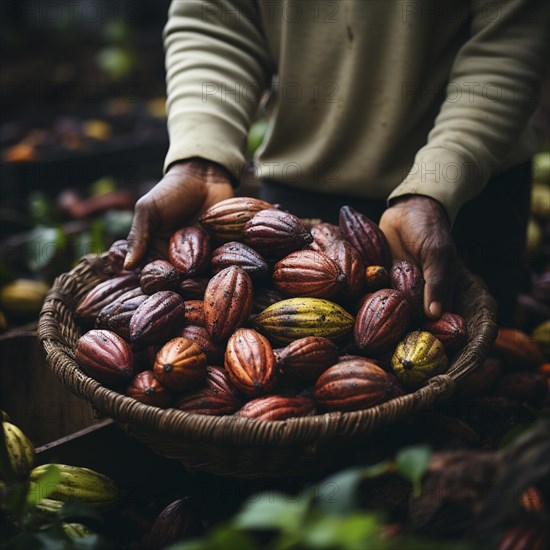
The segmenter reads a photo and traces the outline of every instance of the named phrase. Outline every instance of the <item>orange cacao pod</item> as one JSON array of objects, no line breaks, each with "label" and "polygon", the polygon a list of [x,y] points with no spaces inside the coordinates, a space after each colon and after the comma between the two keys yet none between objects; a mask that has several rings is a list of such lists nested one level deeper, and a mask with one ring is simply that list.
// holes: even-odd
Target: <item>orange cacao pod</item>
[{"label": "orange cacao pod", "polygon": [[341,290],[345,282],[345,276],[336,263],[323,253],[310,250],[299,250],[288,255],[275,264],[273,274],[273,283],[277,290],[289,296],[300,297],[306,297],[329,298]]},{"label": "orange cacao pod", "polygon": [[244,225],[259,211],[265,209],[272,209],[273,205],[264,201],[249,197],[235,197],[233,198],[224,200],[217,203],[205,211],[199,219],[200,224],[214,238],[225,241],[241,240]]},{"label": "orange cacao pod", "polygon": [[138,286],[139,282],[138,276],[133,272],[123,272],[123,274],[102,282],[89,291],[87,295],[80,301],[76,308],[75,313],[78,318],[84,322],[93,322],[98,314],[104,307],[129,290]]},{"label": "orange cacao pod", "polygon": [[290,343],[286,347],[274,350],[274,353],[277,364],[283,373],[290,375],[303,380],[314,381],[328,368],[338,362],[338,349],[336,345],[328,339],[323,337],[309,336]]},{"label": "orange cacao pod", "polygon": [[185,316],[185,320],[186,324],[204,327],[206,326],[206,323],[204,311],[204,304],[203,300],[188,300],[184,302]]},{"label": "orange cacao pod", "polygon": [[164,341],[171,336],[178,333],[185,321],[185,311],[183,299],[177,294],[171,291],[160,291],[148,297],[136,310],[131,317],[130,324],[130,338],[132,342],[155,343]]},{"label": "orange cacao pod", "polygon": [[417,266],[407,261],[402,261],[395,264],[390,272],[391,287],[403,293],[409,305],[411,315],[416,322],[420,322],[424,318],[423,309],[423,295],[425,282],[420,271]]},{"label": "orange cacao pod", "polygon": [[315,403],[313,399],[301,396],[291,397],[286,397],[273,395],[271,396],[259,397],[245,404],[236,414],[236,416],[257,420],[273,421],[290,419],[289,418],[310,416],[315,414]]},{"label": "orange cacao pod", "polygon": [[165,260],[155,260],[144,266],[140,274],[140,285],[144,294],[150,295],[162,290],[177,290],[179,279],[179,275],[175,267]]},{"label": "orange cacao pod", "polygon": [[246,321],[250,313],[252,305],[253,291],[251,279],[242,268],[235,266],[230,266],[212,277],[205,292],[204,299],[204,309],[207,329],[213,340],[220,341],[227,339],[234,331]]},{"label": "orange cacao pod", "polygon": [[388,272],[385,267],[373,265],[374,266],[368,266],[365,271],[365,287],[367,292],[371,293],[385,288],[389,288],[390,284],[390,277]]},{"label": "orange cacao pod", "polygon": [[387,401],[398,394],[398,384],[394,377],[369,360],[360,358],[352,358],[340,362],[327,369],[318,379],[314,388],[314,397],[320,406],[327,410],[352,411],[365,409]]},{"label": "orange cacao pod", "polygon": [[362,351],[375,354],[386,351],[395,346],[406,331],[410,320],[410,312],[408,303],[401,292],[390,289],[383,289],[372,294],[365,300],[357,315],[354,330],[355,342]]},{"label": "orange cacao pod", "polygon": [[342,291],[344,297],[354,300],[356,300],[360,297],[363,290],[364,282],[365,265],[360,255],[355,248],[346,241],[342,240],[336,240],[325,247],[324,251],[327,256],[335,262],[345,277]]},{"label": "orange cacao pod", "polygon": [[268,273],[268,265],[259,253],[241,242],[232,241],[224,244],[212,252],[211,263],[212,271],[215,275],[223,269],[232,265],[235,265],[242,268],[253,280],[258,279],[264,276]]},{"label": "orange cacao pod", "polygon": [[460,315],[452,313],[443,313],[437,321],[429,321],[424,324],[422,329],[434,335],[437,339],[441,341],[447,351],[454,351],[460,348],[464,343],[466,339],[466,328],[464,320]]},{"label": "orange cacao pod", "polygon": [[374,265],[379,265],[384,266],[388,270],[391,265],[391,252],[385,236],[378,226],[366,216],[349,206],[344,206],[340,209],[339,226],[342,237],[350,243],[359,253],[367,266]]},{"label": "orange cacao pod", "polygon": [[223,364],[223,359],[225,351],[225,346],[213,341],[207,329],[204,327],[193,325],[186,325],[180,333],[180,336],[187,338],[198,344],[201,349],[206,355],[208,363],[212,365],[219,365]]},{"label": "orange cacao pod", "polygon": [[545,362],[544,358],[538,346],[523,332],[519,330],[511,328],[500,328],[496,339],[493,345],[494,352],[507,364],[514,367],[525,368],[529,368],[536,367]]},{"label": "orange cacao pod", "polygon": [[158,353],[156,357],[153,369],[156,378],[165,386],[175,391],[187,391],[193,389],[205,379],[206,375],[207,358],[198,345],[194,342],[186,338],[180,337],[176,337],[165,344]]},{"label": "orange cacao pod", "polygon": [[304,223],[297,217],[284,211],[274,209],[262,210],[246,223],[243,229],[243,242],[257,251],[266,259],[276,261],[292,252],[303,248],[313,241],[311,233]]},{"label": "orange cacao pod", "polygon": [[109,330],[91,330],[79,338],[75,351],[75,360],[86,374],[106,385],[117,385],[128,382],[135,374],[134,358],[129,344],[119,336]]},{"label": "orange cacao pod", "polygon": [[276,383],[276,367],[275,360],[271,345],[267,339],[252,329],[238,329],[229,339],[225,354],[224,364],[231,380],[237,388],[248,395],[257,395],[270,391]]},{"label": "orange cacao pod", "polygon": [[173,397],[172,393],[158,381],[151,370],[145,370],[136,375],[126,390],[127,395],[145,404],[162,408],[166,408],[171,405]]},{"label": "orange cacao pod", "polygon": [[185,227],[175,232],[170,239],[169,243],[168,256],[171,263],[184,277],[193,277],[199,275],[208,267],[209,263],[211,249],[208,235],[200,229],[193,227]]}]

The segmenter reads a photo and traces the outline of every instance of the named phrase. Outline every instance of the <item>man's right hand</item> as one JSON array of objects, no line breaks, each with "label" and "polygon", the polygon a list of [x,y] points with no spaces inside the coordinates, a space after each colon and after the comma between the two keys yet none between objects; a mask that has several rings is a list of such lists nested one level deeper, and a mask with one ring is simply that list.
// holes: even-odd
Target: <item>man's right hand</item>
[{"label": "man's right hand", "polygon": [[155,249],[165,256],[169,239],[173,232],[179,228],[193,223],[207,208],[220,201],[233,197],[234,193],[227,171],[219,165],[202,159],[189,159],[172,165],[161,181],[150,191],[137,201],[132,225],[128,238],[129,247],[124,266],[127,270],[134,269],[145,255],[148,247]]}]

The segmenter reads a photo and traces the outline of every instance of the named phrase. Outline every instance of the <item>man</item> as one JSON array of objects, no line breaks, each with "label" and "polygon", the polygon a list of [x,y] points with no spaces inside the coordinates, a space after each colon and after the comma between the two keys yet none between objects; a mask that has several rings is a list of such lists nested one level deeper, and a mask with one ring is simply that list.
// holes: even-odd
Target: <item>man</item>
[{"label": "man", "polygon": [[454,238],[469,266],[484,276],[504,308],[500,322],[510,322],[518,276],[529,194],[529,158],[536,147],[527,121],[536,107],[547,56],[548,3],[543,0],[441,0],[343,0],[267,0],[201,1],[173,1],[165,33],[170,141],[163,180],[137,203],[126,266],[134,267],[151,239],[166,239],[174,229],[189,223],[214,202],[231,197],[245,165],[246,136],[264,89],[271,91],[270,127],[256,160],[256,173],[263,182],[262,197],[276,201],[299,215],[332,218],[339,204],[352,204],[377,220],[385,206],[380,222],[396,260],[408,258],[420,265],[426,281],[424,307],[427,316],[435,320],[449,303],[456,253]]}]

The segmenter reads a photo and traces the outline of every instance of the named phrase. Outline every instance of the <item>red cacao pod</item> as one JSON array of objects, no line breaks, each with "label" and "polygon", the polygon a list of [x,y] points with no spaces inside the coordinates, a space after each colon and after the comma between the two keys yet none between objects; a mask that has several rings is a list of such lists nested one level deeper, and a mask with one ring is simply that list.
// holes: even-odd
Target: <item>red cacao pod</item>
[{"label": "red cacao pod", "polygon": [[501,358],[504,363],[513,367],[520,368],[533,368],[546,362],[537,344],[533,341],[523,332],[517,329],[509,328],[500,328],[496,339],[493,345],[493,350],[497,356]]},{"label": "red cacao pod", "polygon": [[203,300],[189,300],[184,302],[185,314],[185,318],[186,324],[205,327],[206,323],[204,311],[204,304]]},{"label": "red cacao pod", "polygon": [[180,336],[187,338],[198,344],[207,357],[208,363],[212,365],[222,365],[225,351],[225,346],[213,341],[207,329],[204,327],[193,325],[186,325],[180,333]]},{"label": "red cacao pod", "polygon": [[304,223],[297,217],[284,211],[273,209],[259,211],[243,228],[243,242],[258,252],[266,259],[276,261],[292,252],[303,248],[313,241],[311,233]]},{"label": "red cacao pod", "polygon": [[159,291],[146,299],[135,311],[130,320],[130,338],[132,342],[157,343],[164,341],[168,338],[178,333],[181,329],[185,321],[185,311],[183,299],[177,294],[171,291]]},{"label": "red cacao pod", "polygon": [[268,392],[275,386],[277,374],[275,360],[271,345],[267,339],[252,329],[238,329],[229,339],[225,354],[224,365],[233,384],[240,390],[248,395],[257,395]]},{"label": "red cacao pod", "polygon": [[186,338],[180,337],[176,337],[168,342],[161,348],[156,357],[153,369],[156,378],[165,386],[175,391],[189,391],[204,381],[206,374],[207,359],[198,344]]},{"label": "red cacao pod", "polygon": [[329,298],[336,294],[342,289],[345,282],[345,276],[336,263],[323,253],[310,250],[300,250],[290,254],[275,264],[273,274],[273,282],[277,290],[289,296],[300,297],[306,297]]},{"label": "red cacao pod", "polygon": [[171,264],[185,277],[193,277],[199,275],[204,272],[209,265],[209,262],[211,249],[208,235],[200,229],[193,227],[185,227],[175,232],[170,239],[169,243],[168,256]]},{"label": "red cacao pod", "polygon": [[390,289],[383,289],[372,294],[365,300],[358,313],[355,321],[354,334],[356,344],[364,352],[376,354],[386,351],[397,344],[406,331],[410,320],[410,312],[408,303],[401,292]]},{"label": "red cacao pod", "polygon": [[478,367],[459,380],[457,384],[457,389],[463,396],[471,396],[483,394],[492,387],[501,374],[502,370],[502,364],[500,360],[495,358],[489,357]]},{"label": "red cacao pod", "polygon": [[200,414],[212,416],[221,416],[233,414],[240,408],[241,404],[240,400],[233,394],[217,392],[209,388],[202,388],[192,393],[184,395],[176,402],[176,408],[180,409],[193,414]]},{"label": "red cacao pod", "polygon": [[89,291],[87,295],[80,301],[76,308],[75,313],[80,320],[87,323],[94,322],[99,312],[108,304],[112,302],[127,291],[138,286],[139,282],[138,276],[133,272],[123,272],[123,274],[102,282]]},{"label": "red cacao pod", "polygon": [[184,279],[179,286],[178,292],[184,300],[202,300],[210,279],[205,277],[199,277],[195,278]]},{"label": "red cacao pod", "polygon": [[123,271],[123,267],[128,250],[128,240],[116,240],[110,247],[108,251],[108,263],[110,267],[115,274],[119,274]]},{"label": "red cacao pod", "polygon": [[106,385],[117,385],[128,382],[135,374],[134,358],[129,344],[119,336],[109,330],[91,330],[79,338],[75,351],[75,359],[79,366],[91,377]]},{"label": "red cacao pod", "polygon": [[156,260],[144,266],[140,275],[140,285],[144,294],[150,295],[162,290],[177,290],[179,281],[179,275],[175,267],[165,260]]},{"label": "red cacao pod", "polygon": [[367,292],[371,293],[385,288],[389,288],[390,284],[390,277],[388,272],[385,267],[381,266],[368,266],[365,271],[365,288]]},{"label": "red cacao pod", "polygon": [[327,246],[336,240],[341,239],[340,231],[338,226],[328,223],[320,223],[313,226],[310,230],[313,240],[308,247],[312,250],[323,252]]},{"label": "red cacao pod", "polygon": [[425,282],[420,271],[417,266],[407,261],[402,261],[395,264],[390,271],[391,286],[396,290],[402,292],[409,304],[411,315],[416,322],[420,322],[424,318],[423,309],[423,297]]},{"label": "red cacao pod", "polygon": [[243,243],[233,241],[224,244],[213,251],[211,261],[212,272],[215,274],[232,265],[240,267],[254,280],[258,279],[264,276],[268,273],[268,265],[260,254]]},{"label": "red cacao pod", "polygon": [[241,239],[244,225],[259,211],[265,209],[272,209],[273,205],[255,198],[247,197],[235,197],[233,198],[224,200],[217,203],[204,212],[199,221],[203,228],[214,238],[224,241],[233,241]]},{"label": "red cacao pod", "polygon": [[113,302],[104,307],[99,313],[96,319],[96,328],[102,328],[110,330],[114,332],[128,341],[130,341],[130,322],[133,315],[137,308],[147,299],[146,295],[142,293],[141,288],[137,287],[122,295]]},{"label": "red cacao pod", "polygon": [[314,397],[320,406],[327,410],[352,411],[364,409],[380,404],[390,399],[399,393],[397,380],[368,359],[352,358],[338,363],[327,369],[318,379],[314,388]]},{"label": "red cacao pod", "polygon": [[283,373],[307,381],[315,381],[322,372],[338,362],[338,349],[336,345],[328,339],[323,337],[310,336],[296,340],[285,347],[273,351],[276,359],[277,364]]},{"label": "red cacao pod", "polygon": [[208,366],[206,376],[206,387],[215,392],[231,394],[238,398],[238,391],[231,381],[228,373],[224,368],[216,366]]},{"label": "red cacao pod", "polygon": [[152,370],[145,370],[136,375],[126,390],[127,395],[145,404],[162,408],[166,408],[171,405],[173,398],[171,391],[160,383],[156,378]]},{"label": "red cacao pod", "polygon": [[222,341],[226,339],[240,326],[247,320],[252,307],[253,289],[251,279],[242,268],[235,266],[230,266],[212,277],[205,292],[204,299],[204,307],[206,323],[206,328],[214,341]]},{"label": "red cacao pod", "polygon": [[429,321],[424,324],[422,329],[433,334],[437,339],[441,341],[447,351],[454,351],[458,349],[465,343],[466,337],[466,328],[464,319],[460,315],[452,313],[443,313],[437,321]]},{"label": "red cacao pod", "polygon": [[528,524],[520,524],[507,530],[504,534],[499,542],[497,550],[543,550],[547,548],[550,541],[550,537],[546,525]]},{"label": "red cacao pod", "polygon": [[365,265],[360,255],[355,248],[346,241],[342,240],[336,240],[325,247],[324,252],[329,258],[335,262],[345,277],[342,290],[343,297],[356,300],[361,296],[363,289],[364,283]]},{"label": "red cacao pod", "polygon": [[366,216],[349,206],[344,206],[340,209],[339,226],[342,237],[350,243],[359,253],[367,266],[376,265],[380,265],[390,270],[391,262],[391,254],[389,246],[385,236],[378,226]]},{"label": "red cacao pod", "polygon": [[271,421],[284,420],[297,417],[304,417],[314,415],[316,411],[316,405],[314,400],[310,398],[301,396],[292,397],[288,397],[272,395],[273,396],[260,397],[246,403],[236,414],[236,416],[257,420]]}]

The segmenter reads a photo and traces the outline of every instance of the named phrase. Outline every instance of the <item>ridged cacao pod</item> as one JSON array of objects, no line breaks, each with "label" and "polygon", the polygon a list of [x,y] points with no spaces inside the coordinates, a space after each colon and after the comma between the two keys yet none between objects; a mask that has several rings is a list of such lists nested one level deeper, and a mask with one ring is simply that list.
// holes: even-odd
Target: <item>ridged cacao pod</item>
[{"label": "ridged cacao pod", "polygon": [[240,267],[254,280],[258,279],[264,276],[268,273],[268,265],[260,254],[243,243],[233,241],[224,244],[213,251],[211,261],[212,272],[215,274],[228,267],[234,265]]},{"label": "ridged cacao pod", "polygon": [[381,353],[390,349],[399,341],[407,329],[410,319],[410,311],[408,303],[401,292],[390,289],[383,289],[372,294],[365,300],[357,315],[354,330],[355,342],[363,352],[375,354]]},{"label": "ridged cacao pod", "polygon": [[174,501],[164,508],[155,520],[151,528],[142,539],[140,548],[143,550],[156,550],[163,549],[190,538],[200,535],[203,531],[201,520],[197,513],[197,507],[188,496],[184,498]]},{"label": "ridged cacao pod", "polygon": [[396,290],[402,292],[408,302],[412,318],[418,323],[424,318],[423,309],[423,295],[425,282],[419,269],[413,263],[406,261],[402,261],[395,264],[390,271],[391,286]]},{"label": "ridged cacao pod", "polygon": [[544,497],[540,489],[534,485],[530,485],[520,496],[520,506],[527,512],[543,512],[546,507]]},{"label": "ridged cacao pod", "polygon": [[546,377],[542,374],[535,372],[515,372],[504,375],[498,382],[495,389],[496,395],[503,396],[513,401],[524,403],[538,404],[546,398],[548,394],[548,390]]},{"label": "ridged cacao pod", "polygon": [[367,267],[365,271],[365,288],[367,292],[371,293],[385,288],[389,288],[390,284],[390,277],[388,272],[385,267],[381,266],[372,265]]},{"label": "ridged cacao pod", "polygon": [[336,263],[323,253],[310,250],[300,250],[290,254],[275,264],[273,274],[273,282],[277,290],[289,296],[304,297],[328,298],[338,293],[345,285],[345,276]]},{"label": "ridged cacao pod", "polygon": [[139,277],[133,272],[124,272],[123,274],[108,280],[102,282],[92,289],[78,304],[75,311],[76,316],[82,321],[89,323],[94,321],[100,311],[107,305],[132,288],[139,286]]},{"label": "ridged cacao pod", "polygon": [[179,275],[175,267],[165,260],[156,260],[145,265],[140,274],[140,285],[144,294],[150,295],[162,290],[177,290],[179,281]]},{"label": "ridged cacao pod", "polygon": [[283,373],[307,381],[314,381],[328,368],[338,362],[338,348],[333,342],[326,338],[311,336],[296,340],[287,345],[286,347],[274,350],[274,353],[278,367],[282,370]]},{"label": "ridged cacao pod", "polygon": [[448,361],[443,344],[434,336],[430,333],[423,331],[415,331],[408,334],[397,346],[392,359],[392,369],[397,379],[407,386],[415,388],[421,385],[430,378],[438,374],[444,373],[447,369],[448,365]]},{"label": "ridged cacao pod", "polygon": [[327,369],[318,379],[314,388],[314,397],[320,406],[326,410],[351,411],[366,409],[384,402],[399,394],[397,382],[394,377],[369,360],[361,358],[352,358],[340,362]]},{"label": "ridged cacao pod", "polygon": [[91,377],[106,385],[117,385],[128,382],[135,375],[134,358],[130,346],[123,338],[108,330],[91,330],[79,338],[75,351],[75,359],[79,366]]},{"label": "ridged cacao pod", "polygon": [[304,223],[297,217],[284,211],[273,209],[259,211],[243,228],[243,242],[257,251],[266,259],[276,261],[292,252],[303,248],[313,241],[311,233]]},{"label": "ridged cacao pod", "polygon": [[363,289],[364,283],[365,265],[360,255],[353,246],[346,241],[342,240],[337,240],[325,247],[324,252],[329,258],[335,262],[345,277],[342,290],[343,297],[356,300],[361,296]]},{"label": "ridged cacao pod", "polygon": [[313,226],[310,230],[313,240],[308,247],[312,250],[323,252],[326,247],[336,240],[341,239],[340,231],[338,226],[328,223],[320,223]]},{"label": "ridged cacao pod", "polygon": [[204,212],[199,221],[203,228],[214,238],[225,241],[241,240],[244,225],[258,212],[265,209],[272,209],[273,205],[264,201],[249,197],[235,197],[233,198],[224,200],[217,203]]},{"label": "ridged cacao pod", "polygon": [[337,304],[327,300],[316,298],[291,298],[271,305],[254,318],[254,325],[258,331],[277,342],[283,344],[287,344],[295,340],[309,336],[321,336],[334,341],[340,340],[352,331],[354,321],[353,317]]},{"label": "ridged cacao pod", "polygon": [[[25,479],[31,470],[34,464],[35,456],[34,448],[32,444],[25,434],[21,431],[19,427],[7,421],[0,422],[0,429],[4,431],[5,444],[11,471],[18,479]],[[0,477],[0,482],[3,480]]]},{"label": "ridged cacao pod", "polygon": [[214,341],[222,341],[226,339],[240,326],[246,322],[251,311],[253,295],[253,289],[251,279],[241,267],[231,266],[221,271],[210,280],[204,296],[204,307],[206,323],[206,328]]},{"label": "ridged cacao pod", "polygon": [[219,365],[223,364],[223,359],[225,351],[225,346],[213,341],[207,329],[204,327],[193,325],[186,325],[180,333],[180,336],[187,338],[198,344],[201,349],[206,355],[208,364],[215,365]]},{"label": "ridged cacao pod", "polygon": [[349,206],[344,206],[340,209],[339,226],[342,237],[350,243],[359,253],[367,266],[378,265],[390,269],[392,260],[389,246],[385,236],[378,226],[366,216]]},{"label": "ridged cacao pod", "polygon": [[203,382],[206,376],[207,357],[201,349],[198,344],[189,339],[181,337],[176,337],[165,344],[157,354],[153,368],[154,375],[164,386],[175,391],[188,391],[193,389]]},{"label": "ridged cacao pod", "polygon": [[239,395],[238,391],[231,381],[228,372],[223,367],[215,366],[207,366],[206,383],[206,388],[216,392],[231,394],[235,396],[238,400]]},{"label": "ridged cacao pod", "polygon": [[269,288],[255,287],[254,291],[252,313],[258,313],[270,306],[285,299],[284,295],[276,290]]},{"label": "ridged cacao pod", "polygon": [[202,300],[210,279],[203,277],[196,278],[185,279],[180,283],[179,287],[178,292],[184,300]]},{"label": "ridged cacao pod", "polygon": [[175,232],[170,239],[169,243],[168,256],[171,264],[185,277],[194,277],[203,273],[209,265],[211,249],[208,235],[200,229],[193,227],[185,227]]},{"label": "ridged cacao pod", "polygon": [[146,299],[135,311],[130,321],[130,337],[132,342],[155,343],[166,341],[166,339],[178,333],[181,329],[185,321],[185,311],[183,299],[177,294],[171,291],[159,291]]},{"label": "ridged cacao pod", "polygon": [[546,524],[536,525],[527,524],[521,525],[508,529],[500,539],[497,550],[544,550],[549,547],[550,539]]},{"label": "ridged cacao pod", "polygon": [[185,320],[186,324],[205,327],[206,323],[204,311],[204,304],[203,300],[189,300],[184,302],[185,312]]},{"label": "ridged cacao pod", "polygon": [[517,368],[533,368],[545,362],[544,357],[536,344],[523,332],[519,330],[510,328],[500,328],[496,339],[493,345],[494,352],[502,359],[504,363]]},{"label": "ridged cacao pod", "polygon": [[275,360],[271,345],[267,339],[252,329],[238,329],[229,339],[225,354],[224,365],[233,384],[240,390],[248,395],[257,395],[268,392],[275,386],[277,373]]},{"label": "ridged cacao pod", "polygon": [[316,410],[316,405],[313,399],[306,397],[288,397],[273,395],[272,396],[260,397],[246,403],[236,414],[236,416],[257,420],[272,421],[279,421],[297,417],[307,417],[315,414]]},{"label": "ridged cacao pod", "polygon": [[128,250],[128,240],[116,240],[110,247],[108,251],[108,263],[111,269],[115,274],[119,274],[123,271],[123,267]]},{"label": "ridged cacao pod", "polygon": [[176,407],[190,413],[217,416],[229,415],[239,410],[242,404],[237,391],[229,380],[227,373],[224,369],[217,367],[207,367],[206,386],[192,393],[182,396],[178,401]]},{"label": "ridged cacao pod", "polygon": [[146,370],[136,375],[126,390],[127,395],[145,404],[162,408],[166,408],[171,405],[173,398],[171,391],[160,383],[156,378],[152,370]]},{"label": "ridged cacao pod", "polygon": [[460,315],[452,313],[443,313],[437,321],[429,321],[423,324],[422,330],[432,333],[443,344],[446,350],[451,352],[460,348],[464,343],[466,339],[466,328],[464,319]]},{"label": "ridged cacao pod", "polygon": [[[133,312],[147,297],[142,291],[140,287],[136,287],[130,290],[129,290],[101,309],[96,318],[95,324],[95,328],[101,329],[102,328],[112,330],[118,334],[118,332],[109,326],[110,321],[113,316],[117,316],[122,313]],[[127,324],[129,326],[129,319]],[[121,334],[119,334],[124,337],[127,338]]]}]

